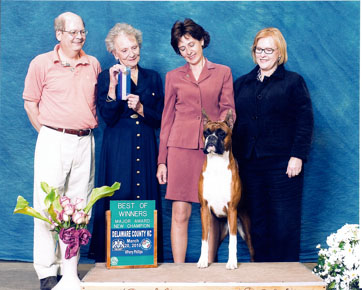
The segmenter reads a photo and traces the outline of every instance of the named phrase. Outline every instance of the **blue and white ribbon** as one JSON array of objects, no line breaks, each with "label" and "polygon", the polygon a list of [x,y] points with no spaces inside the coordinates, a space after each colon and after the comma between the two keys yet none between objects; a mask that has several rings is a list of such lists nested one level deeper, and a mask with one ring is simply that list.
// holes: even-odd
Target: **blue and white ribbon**
[{"label": "blue and white ribbon", "polygon": [[130,68],[127,67],[125,72],[120,72],[118,80],[118,84],[117,97],[118,100],[127,100],[127,96],[130,94],[131,86],[131,72]]}]

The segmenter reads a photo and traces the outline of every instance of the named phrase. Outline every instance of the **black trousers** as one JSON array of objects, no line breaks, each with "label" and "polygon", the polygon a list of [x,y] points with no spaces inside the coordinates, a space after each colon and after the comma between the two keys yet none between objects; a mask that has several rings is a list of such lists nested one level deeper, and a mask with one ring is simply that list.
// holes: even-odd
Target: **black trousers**
[{"label": "black trousers", "polygon": [[303,171],[297,176],[289,179],[286,173],[289,158],[279,157],[271,157],[260,159],[254,158],[250,160],[241,162],[240,174],[243,185],[243,192],[251,220],[251,231],[252,241],[255,252],[255,262],[286,262],[299,261],[301,218],[302,190],[303,186]]}]

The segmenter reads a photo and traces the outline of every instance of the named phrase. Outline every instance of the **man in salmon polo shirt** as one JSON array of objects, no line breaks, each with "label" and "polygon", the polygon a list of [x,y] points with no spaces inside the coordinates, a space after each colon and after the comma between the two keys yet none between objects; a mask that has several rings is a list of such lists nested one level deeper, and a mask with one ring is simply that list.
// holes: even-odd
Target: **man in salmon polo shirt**
[{"label": "man in salmon polo shirt", "polygon": [[[59,42],[52,51],[37,56],[31,61],[25,81],[25,86],[23,94],[24,106],[30,121],[34,128],[39,132],[35,149],[34,164],[34,208],[40,212],[45,209],[44,202],[45,195],[40,186],[43,181],[59,189],[59,193],[68,197],[74,202],[77,197],[84,199],[84,208],[94,185],[94,138],[91,130],[97,126],[95,95],[96,97],[97,77],[101,70],[100,64],[96,58],[86,54],[82,49],[86,39],[87,32],[81,17],[71,12],[64,12],[54,20],[55,36]],[[34,218],[34,267],[40,280],[40,289],[51,289],[56,285],[61,273],[60,265],[59,246],[55,252],[56,243],[48,223]]]}]

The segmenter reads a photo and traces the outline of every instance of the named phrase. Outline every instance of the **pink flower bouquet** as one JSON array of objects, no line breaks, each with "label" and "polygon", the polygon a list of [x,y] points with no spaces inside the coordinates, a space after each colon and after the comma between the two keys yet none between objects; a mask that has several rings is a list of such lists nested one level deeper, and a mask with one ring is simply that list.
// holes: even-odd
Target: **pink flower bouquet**
[{"label": "pink flower bouquet", "polygon": [[77,254],[80,245],[87,245],[91,236],[90,232],[86,229],[90,219],[89,211],[96,202],[97,201],[102,198],[112,196],[116,190],[120,189],[120,183],[116,182],[110,187],[109,186],[105,186],[98,188],[94,188],[91,194],[88,204],[83,208],[82,206],[84,202],[83,199],[77,198],[75,199],[74,204],[67,196],[60,196],[56,188],[51,187],[46,183],[42,181],[41,186],[46,195],[44,202],[46,208],[45,212],[47,216],[44,216],[31,207],[29,207],[29,202],[21,196],[18,196],[17,200],[17,204],[13,212],[28,215],[42,220],[50,224],[51,230],[56,231],[59,237],[64,243],[68,245],[65,254],[66,259],[70,259]]}]

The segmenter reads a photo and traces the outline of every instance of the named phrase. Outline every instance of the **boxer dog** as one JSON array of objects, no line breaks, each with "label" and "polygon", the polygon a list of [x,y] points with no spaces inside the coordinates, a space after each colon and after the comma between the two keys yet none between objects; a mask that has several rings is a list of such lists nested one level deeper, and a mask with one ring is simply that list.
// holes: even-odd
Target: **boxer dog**
[{"label": "boxer dog", "polygon": [[249,249],[251,262],[254,260],[254,252],[251,241],[250,230],[250,220],[245,210],[241,207],[242,185],[239,175],[237,162],[234,158],[232,152],[232,127],[234,122],[231,109],[227,114],[224,121],[211,121],[203,109],[204,123],[204,153],[208,155],[203,165],[199,181],[199,189],[198,194],[201,207],[202,237],[201,254],[197,265],[200,269],[208,267],[208,244],[211,216],[213,214],[218,218],[225,220],[224,226],[220,238],[220,244],[229,231],[229,254],[228,261],[226,265],[227,269],[237,269],[237,230],[245,241]]}]

